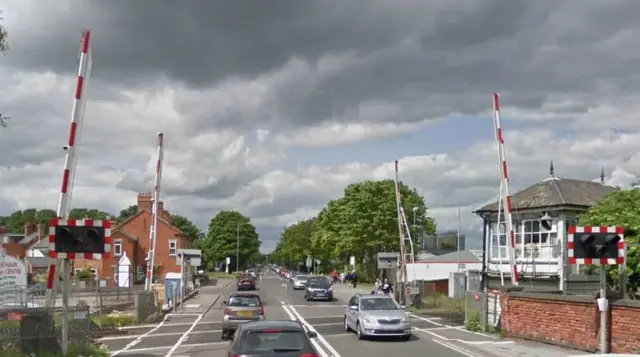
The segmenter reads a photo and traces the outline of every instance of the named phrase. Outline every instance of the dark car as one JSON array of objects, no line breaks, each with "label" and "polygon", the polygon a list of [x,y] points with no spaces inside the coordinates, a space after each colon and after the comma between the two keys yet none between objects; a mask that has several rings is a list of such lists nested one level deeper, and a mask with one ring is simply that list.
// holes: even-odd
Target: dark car
[{"label": "dark car", "polygon": [[333,301],[333,292],[330,281],[323,277],[309,277],[306,283],[305,296],[305,300],[309,301],[312,300],[322,300]]},{"label": "dark car", "polygon": [[262,356],[295,357],[318,357],[318,353],[314,348],[310,339],[317,337],[317,333],[310,331],[306,331],[300,323],[296,321],[284,320],[261,320],[263,321],[249,322],[239,325],[234,336],[233,340],[230,344],[228,353],[228,357],[245,356],[258,357]]},{"label": "dark car", "polygon": [[237,290],[256,290],[256,281],[254,277],[250,275],[242,275],[238,278],[237,285]]}]

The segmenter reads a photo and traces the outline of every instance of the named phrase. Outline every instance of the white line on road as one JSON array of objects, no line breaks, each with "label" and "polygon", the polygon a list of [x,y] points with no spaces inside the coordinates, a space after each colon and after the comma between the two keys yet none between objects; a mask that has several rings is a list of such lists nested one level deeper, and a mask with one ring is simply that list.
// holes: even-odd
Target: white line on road
[{"label": "white line on road", "polygon": [[[120,335],[116,336],[107,336],[97,340],[101,342],[103,341],[122,340],[138,338],[142,337],[142,335]],[[166,333],[155,333],[145,337],[158,337],[171,336],[182,335],[184,332],[168,332]],[[207,330],[205,331],[192,331],[191,334],[202,334],[214,332],[221,332],[221,330]]]},{"label": "white line on road", "polygon": [[[327,353],[320,345],[315,339],[310,339],[311,342],[314,347],[319,354],[323,357],[330,357]],[[281,304],[282,307],[285,311],[292,321],[296,321],[296,318],[289,308],[286,306],[284,301],[282,301]]]},{"label": "white line on road", "polygon": [[[124,326],[117,329],[119,330],[127,330],[145,328],[152,328],[157,327],[157,324],[148,324],[144,325],[138,325]],[[168,315],[165,316],[165,317],[166,322],[162,325],[165,327],[176,326],[188,326],[192,325],[192,322],[180,323],[167,323],[166,321],[171,321],[166,319]],[[201,325],[208,324],[221,324],[221,322],[213,321],[208,321],[206,322],[201,322]],[[194,316],[200,316],[198,315],[200,314],[196,315]]]},{"label": "white line on road", "polygon": [[[172,316],[173,317],[181,317],[179,316],[192,317],[198,316],[201,314],[195,313],[169,313],[168,315]],[[185,308],[190,308],[194,306],[199,307],[201,307],[201,305],[186,305]]]},{"label": "white line on road", "polygon": [[480,357],[464,349],[458,347],[446,342],[437,340],[433,340],[433,342],[434,342],[459,353],[468,357]]},{"label": "white line on road", "polygon": [[116,356],[121,353],[126,351],[138,344],[142,341],[142,339],[148,336],[162,327],[167,320],[168,319],[168,315],[164,317],[162,321],[150,330],[145,333],[141,335],[133,341],[128,344],[122,349],[118,351],[116,351],[110,356]]},{"label": "white line on road", "polygon": [[200,314],[189,328],[179,339],[173,347],[169,350],[165,356],[166,357],[170,357],[180,346],[188,337],[190,333],[194,330],[196,326],[204,316],[204,314]]},{"label": "white line on road", "polygon": [[[173,346],[154,346],[156,347],[151,347],[135,349],[130,349],[121,353],[125,354],[129,354],[154,351],[169,350]],[[229,344],[227,341],[221,341],[217,342],[202,343],[186,344],[182,344],[181,346],[186,348],[207,347],[212,347]],[[113,356],[113,354],[110,355]]]},{"label": "white line on road", "polygon": [[[465,328],[465,326],[450,326],[440,323],[433,321],[436,319],[441,319],[439,318],[426,318],[418,315],[412,314],[410,316],[430,323],[441,327],[446,327],[464,332],[481,336],[489,338],[496,340],[498,339],[498,337],[483,333],[474,331],[470,331]],[[438,337],[441,338],[443,337]]]},{"label": "white line on road", "polygon": [[323,344],[332,355],[334,357],[342,357],[321,334],[299,314],[293,306],[288,306],[291,311],[303,325],[307,326],[307,328],[311,331],[315,332],[317,335],[318,340],[322,342]]},{"label": "white line on road", "polygon": [[428,328],[426,329],[413,327],[412,329],[414,330],[423,332],[444,341],[450,341],[462,343],[467,344],[511,344],[515,342],[511,341],[498,341],[494,339],[487,341],[488,340],[483,341],[465,340],[461,339],[449,338],[441,335],[437,333],[433,332],[434,328]]}]

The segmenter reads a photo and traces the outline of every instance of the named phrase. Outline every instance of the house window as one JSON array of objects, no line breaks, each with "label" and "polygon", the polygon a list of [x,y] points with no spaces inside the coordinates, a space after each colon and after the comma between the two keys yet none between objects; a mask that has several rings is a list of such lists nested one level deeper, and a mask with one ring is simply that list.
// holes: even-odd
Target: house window
[{"label": "house window", "polygon": [[508,259],[507,250],[506,227],[504,223],[500,223],[498,230],[498,225],[494,223],[491,226],[491,258],[503,260],[504,259]]},{"label": "house window", "polygon": [[113,244],[114,250],[114,256],[121,256],[122,254],[122,240],[118,239],[116,240],[114,240],[114,246]]},{"label": "house window", "polygon": [[177,252],[177,240],[169,240],[169,255],[171,256],[175,256]]}]

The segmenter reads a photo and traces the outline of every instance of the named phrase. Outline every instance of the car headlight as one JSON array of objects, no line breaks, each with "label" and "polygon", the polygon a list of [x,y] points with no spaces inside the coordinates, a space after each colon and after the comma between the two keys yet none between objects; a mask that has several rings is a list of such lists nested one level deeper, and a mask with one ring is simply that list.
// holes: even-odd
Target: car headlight
[{"label": "car headlight", "polygon": [[401,319],[402,323],[409,323],[410,321],[410,319],[406,317],[405,317]]},{"label": "car headlight", "polygon": [[332,287],[329,287],[327,290],[327,291],[332,292],[332,290],[333,292]]},{"label": "car headlight", "polygon": [[312,292],[313,290],[310,286],[309,288],[308,286],[307,291]]},{"label": "car headlight", "polygon": [[373,323],[374,321],[373,319],[369,318],[363,318],[363,321],[366,323]]}]

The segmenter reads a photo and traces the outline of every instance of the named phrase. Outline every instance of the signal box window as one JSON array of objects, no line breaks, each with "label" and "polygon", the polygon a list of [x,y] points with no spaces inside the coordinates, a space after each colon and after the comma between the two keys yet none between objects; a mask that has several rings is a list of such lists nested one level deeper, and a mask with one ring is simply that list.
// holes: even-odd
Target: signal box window
[{"label": "signal box window", "polygon": [[177,241],[175,240],[169,240],[169,255],[171,256],[175,256],[177,251]]}]

